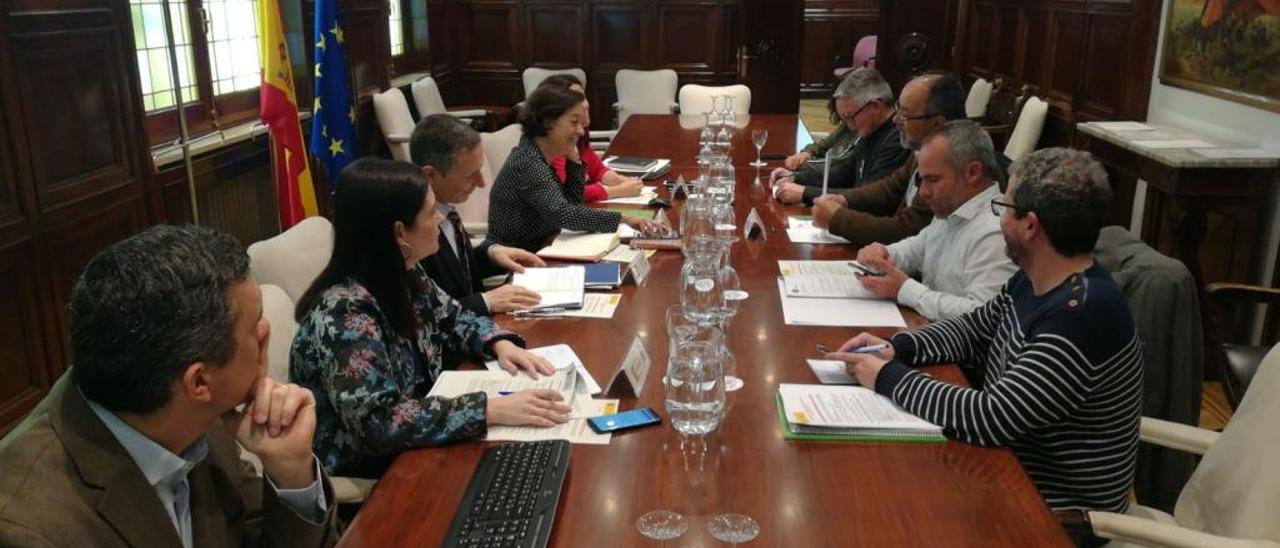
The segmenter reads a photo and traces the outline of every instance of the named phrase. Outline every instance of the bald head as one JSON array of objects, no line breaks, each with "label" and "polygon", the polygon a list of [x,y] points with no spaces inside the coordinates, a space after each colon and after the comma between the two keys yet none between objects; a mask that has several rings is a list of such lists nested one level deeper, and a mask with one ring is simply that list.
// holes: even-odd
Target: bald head
[{"label": "bald head", "polygon": [[958,79],[951,73],[934,72],[924,74],[913,79],[904,87],[899,98],[899,112],[895,118],[900,130],[900,137],[903,147],[913,150],[919,150],[925,139],[948,121],[965,118],[964,107],[964,91]]}]

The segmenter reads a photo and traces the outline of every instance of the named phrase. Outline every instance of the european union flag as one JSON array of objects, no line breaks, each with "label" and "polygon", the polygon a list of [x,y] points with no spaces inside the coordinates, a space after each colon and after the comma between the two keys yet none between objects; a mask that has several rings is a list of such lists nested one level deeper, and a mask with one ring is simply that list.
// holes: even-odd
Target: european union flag
[{"label": "european union flag", "polygon": [[310,152],[325,166],[331,185],[335,183],[338,172],[357,157],[356,145],[355,114],[344,44],[345,39],[340,20],[337,0],[315,0],[315,27],[316,31],[314,84],[315,94],[312,122]]}]

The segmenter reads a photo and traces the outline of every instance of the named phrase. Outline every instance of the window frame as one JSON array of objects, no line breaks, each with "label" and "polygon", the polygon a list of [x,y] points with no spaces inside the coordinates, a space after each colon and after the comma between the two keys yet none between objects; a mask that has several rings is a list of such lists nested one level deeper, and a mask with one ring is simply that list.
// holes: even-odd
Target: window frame
[{"label": "window frame", "polygon": [[[204,8],[204,0],[186,0],[187,18],[193,28],[189,29],[194,60],[193,65],[194,83],[200,98],[183,97],[189,137],[193,139],[212,132],[254,120],[259,117],[259,87],[214,96],[212,64],[210,59],[207,12]],[[148,142],[153,147],[166,145],[177,140],[180,135],[177,105],[145,113]]]},{"label": "window frame", "polygon": [[[428,9],[426,0],[387,0],[386,15],[389,19],[391,10],[390,2],[397,2],[400,7],[401,21],[401,32],[403,47],[403,53],[396,55],[391,55],[390,33],[388,31],[387,52],[390,59],[389,76],[394,77],[415,72],[427,71],[430,67],[429,44],[424,44],[419,48],[414,37],[414,19],[411,11],[415,2],[420,3],[424,11]],[[423,25],[428,24],[429,13],[424,12]]]}]

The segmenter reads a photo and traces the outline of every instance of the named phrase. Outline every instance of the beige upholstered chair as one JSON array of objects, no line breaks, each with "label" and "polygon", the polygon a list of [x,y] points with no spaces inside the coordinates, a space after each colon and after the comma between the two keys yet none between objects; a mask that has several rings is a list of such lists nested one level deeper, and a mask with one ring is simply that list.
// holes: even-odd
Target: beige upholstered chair
[{"label": "beige upholstered chair", "polygon": [[1172,515],[1134,504],[1128,514],[1089,512],[1089,520],[1096,535],[1113,540],[1111,546],[1236,547],[1280,547],[1280,466],[1276,466],[1276,455],[1280,453],[1280,437],[1275,428],[1280,416],[1280,344],[1267,354],[1237,410],[1221,434],[1177,423],[1142,418],[1140,440],[1171,448],[1203,455],[1194,473],[1183,489]]},{"label": "beige upholstered chair", "polygon": [[476,119],[482,119],[489,113],[483,109],[473,109],[449,111],[445,105],[437,84],[432,77],[426,76],[412,83],[411,90],[417,112],[420,119],[429,115],[444,113],[469,121]]},{"label": "beige upholstered chair", "polygon": [[248,247],[251,274],[259,283],[280,286],[292,300],[298,300],[327,264],[332,253],[334,233],[331,223],[325,217],[316,216],[307,218],[275,237],[257,242]]},{"label": "beige upholstered chair", "polygon": [[[280,287],[264,283],[261,287],[263,298],[263,314],[267,319],[271,327],[271,334],[268,344],[268,375],[275,380],[285,382],[289,381],[289,355],[292,341],[298,330],[298,324],[294,318],[294,300]],[[340,504],[363,502],[377,481],[363,478],[330,477],[334,490],[335,502]],[[242,450],[242,455],[249,454]]]},{"label": "beige upholstered chair", "polygon": [[411,162],[408,143],[414,127],[414,121],[410,112],[403,92],[398,88],[393,88],[373,95],[373,100],[376,117],[384,139],[394,159]]},{"label": "beige upholstered chair", "polygon": [[750,112],[751,100],[751,89],[745,85],[739,84],[724,86],[706,86],[694,84],[686,84],[680,88],[679,93],[678,105],[682,114],[701,114],[712,110],[712,97],[728,95],[733,97],[733,111],[738,114],[746,114]]},{"label": "beige upholstered chair", "polygon": [[529,67],[522,72],[522,81],[526,98],[531,95],[534,89],[548,77],[555,74],[571,74],[578,78],[585,86],[587,81],[585,71],[580,68],[561,69],[557,70],[534,67]]},{"label": "beige upholstered chair", "polygon": [[993,85],[988,81],[982,78],[978,78],[972,85],[966,99],[965,108],[967,117],[971,119],[977,119],[986,116],[988,104],[990,101],[993,89]]},{"label": "beige upholstered chair", "polygon": [[1012,160],[1016,161],[1035,150],[1043,129],[1048,109],[1048,103],[1037,97],[1031,96],[1026,99],[1004,150],[1004,154]]},{"label": "beige upholstered chair", "polygon": [[671,114],[678,111],[679,106],[675,101],[678,80],[677,73],[670,69],[646,71],[627,69],[621,69],[616,74],[615,79],[618,101],[613,105],[617,114],[618,127],[621,127],[632,114]]}]

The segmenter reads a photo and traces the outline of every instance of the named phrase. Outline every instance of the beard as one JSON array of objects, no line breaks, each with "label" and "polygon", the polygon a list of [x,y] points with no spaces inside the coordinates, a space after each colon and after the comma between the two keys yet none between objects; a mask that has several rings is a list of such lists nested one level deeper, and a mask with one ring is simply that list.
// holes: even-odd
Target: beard
[{"label": "beard", "polygon": [[1021,268],[1020,260],[1024,255],[1023,250],[1019,248],[1017,244],[1013,242],[1005,235],[1004,240],[1006,245],[1005,254],[1015,265]]}]

